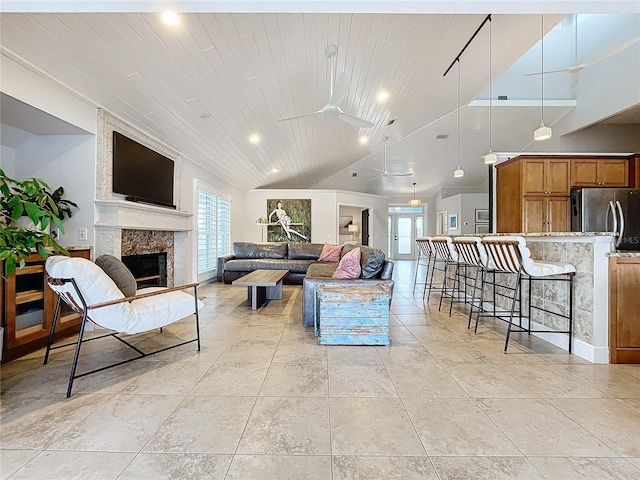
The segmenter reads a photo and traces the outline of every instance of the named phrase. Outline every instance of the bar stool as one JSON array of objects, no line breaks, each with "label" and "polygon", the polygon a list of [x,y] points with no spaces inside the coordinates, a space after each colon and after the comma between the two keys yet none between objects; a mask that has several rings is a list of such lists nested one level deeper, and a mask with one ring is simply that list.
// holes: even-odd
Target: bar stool
[{"label": "bar stool", "polygon": [[[478,276],[482,281],[480,292],[481,293],[478,308],[478,313],[483,307],[483,292],[486,272],[494,270],[493,263],[489,261],[486,250],[480,237],[455,237],[452,243],[458,254],[459,262],[471,267],[477,268],[474,279],[468,319],[468,328],[470,328],[476,294],[478,290]],[[478,321],[473,332],[477,334]],[[465,293],[467,286],[465,281]]]},{"label": "bar stool", "polygon": [[418,270],[421,265],[426,266],[426,270],[423,293],[423,299],[424,297],[424,290],[426,290],[429,273],[433,257],[434,257],[430,243],[431,237],[416,238],[416,244],[418,248],[418,256],[414,278],[413,293],[415,297],[415,289],[417,282]]},{"label": "bar stool", "polygon": [[[521,288],[522,275],[524,273],[529,281],[528,302],[528,323],[527,328],[523,327],[520,322],[519,328],[526,332],[568,333],[568,350],[570,354],[572,350],[573,302],[573,281],[576,270],[573,265],[565,263],[535,260],[530,257],[530,251],[526,246],[526,240],[519,236],[490,236],[482,238],[482,243],[486,248],[488,256],[494,263],[496,272],[516,274],[516,282],[510,310],[509,322],[505,342],[504,350],[506,354],[512,328],[516,299]],[[532,281],[569,281],[569,314],[565,315],[532,305]],[[568,323],[568,330],[564,331],[552,330],[532,330],[532,323],[531,312],[532,308],[567,319]]]},{"label": "bar stool", "polygon": [[[436,254],[436,261],[444,262],[444,267],[441,271],[443,272],[443,279],[441,287],[441,293],[439,305],[439,312],[441,309],[444,296],[450,295],[453,303],[453,296],[455,292],[456,282],[456,276],[458,272],[457,264],[458,260],[458,254],[452,246],[452,241],[451,237],[440,236],[432,238],[431,242]],[[451,265],[456,265],[456,269],[453,278],[448,277],[449,267]],[[447,285],[447,280],[453,280],[453,286],[450,294]]]}]

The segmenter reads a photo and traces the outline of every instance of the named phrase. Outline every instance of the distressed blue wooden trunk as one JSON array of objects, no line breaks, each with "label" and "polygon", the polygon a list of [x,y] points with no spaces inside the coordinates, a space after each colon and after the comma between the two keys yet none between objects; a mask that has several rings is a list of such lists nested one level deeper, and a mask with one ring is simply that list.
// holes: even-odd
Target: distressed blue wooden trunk
[{"label": "distressed blue wooden trunk", "polygon": [[390,289],[384,285],[347,287],[326,285],[317,287],[317,308],[319,308],[319,330],[320,344],[325,345],[389,345],[389,311]]}]

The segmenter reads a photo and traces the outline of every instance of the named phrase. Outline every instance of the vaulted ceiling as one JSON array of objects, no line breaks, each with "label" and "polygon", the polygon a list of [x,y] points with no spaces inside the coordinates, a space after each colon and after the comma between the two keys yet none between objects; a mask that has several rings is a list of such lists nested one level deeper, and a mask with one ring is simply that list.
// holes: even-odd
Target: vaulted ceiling
[{"label": "vaulted ceiling", "polygon": [[[411,183],[418,183],[418,193],[431,194],[440,186],[453,183],[451,176],[459,158],[467,174],[455,185],[482,186],[487,174],[479,158],[488,149],[488,109],[466,106],[489,85],[489,26],[483,28],[459,61],[447,76],[443,74],[485,18],[485,14],[295,13],[181,13],[181,23],[174,28],[163,24],[157,12],[1,13],[1,53],[62,83],[94,105],[106,109],[154,137],[243,191],[263,187],[292,188],[337,188],[386,195],[412,191]],[[540,15],[495,14],[491,23],[492,78],[496,78],[541,39]],[[540,119],[540,106],[531,104],[493,109],[494,150],[516,152],[525,149]],[[330,95],[330,61],[323,52],[328,45],[337,45],[336,70],[348,72],[350,79],[346,100],[339,106],[346,112],[374,122],[374,127],[360,129],[329,115],[282,121],[276,119],[316,111],[328,102]],[[560,103],[545,108],[545,122],[554,124],[572,105]],[[370,181],[383,168],[386,137],[388,171],[413,173],[411,177],[391,177]],[[558,23],[564,15],[545,15],[545,32]],[[380,103],[376,97],[382,89],[389,93],[389,100]],[[248,138],[255,133],[261,141],[253,145]],[[368,144],[358,142],[361,135],[369,137]],[[445,140],[435,140],[438,134],[449,135]]]}]

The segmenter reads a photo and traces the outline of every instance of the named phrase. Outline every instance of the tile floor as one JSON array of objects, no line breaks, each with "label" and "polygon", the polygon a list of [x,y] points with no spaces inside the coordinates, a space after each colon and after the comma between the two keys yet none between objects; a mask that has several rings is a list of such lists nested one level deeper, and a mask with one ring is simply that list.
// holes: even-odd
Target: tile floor
[{"label": "tile floor", "polygon": [[[593,365],[525,334],[515,334],[508,355],[502,353],[504,325],[500,322],[482,324],[477,337],[467,330],[464,311],[450,317],[412,295],[413,262],[397,262],[391,320],[392,345],[388,347],[351,346],[319,347],[312,330],[301,327],[301,287],[285,287],[285,297],[254,312],[247,306],[245,289],[217,284],[200,288],[206,305],[201,314],[202,352],[196,352],[195,343],[75,381],[72,398],[64,398],[72,350],[56,350],[48,366],[41,366],[42,352],[2,366],[0,478],[5,479],[436,479],[640,479],[640,365]],[[131,355],[116,340],[103,340],[87,343],[80,362],[80,370]],[[137,336],[136,343],[148,349],[193,335],[194,322],[188,319],[159,333]]]}]

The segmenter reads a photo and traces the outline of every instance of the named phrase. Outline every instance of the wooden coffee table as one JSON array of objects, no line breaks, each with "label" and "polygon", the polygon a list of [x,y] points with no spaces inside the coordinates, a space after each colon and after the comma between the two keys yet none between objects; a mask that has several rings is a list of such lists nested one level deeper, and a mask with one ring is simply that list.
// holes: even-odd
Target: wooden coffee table
[{"label": "wooden coffee table", "polygon": [[252,310],[256,310],[262,306],[267,300],[276,299],[282,299],[283,278],[287,275],[288,270],[256,270],[248,274],[233,281],[231,285],[248,286],[248,298],[251,302],[251,306]]}]

